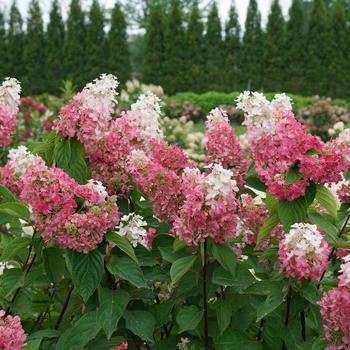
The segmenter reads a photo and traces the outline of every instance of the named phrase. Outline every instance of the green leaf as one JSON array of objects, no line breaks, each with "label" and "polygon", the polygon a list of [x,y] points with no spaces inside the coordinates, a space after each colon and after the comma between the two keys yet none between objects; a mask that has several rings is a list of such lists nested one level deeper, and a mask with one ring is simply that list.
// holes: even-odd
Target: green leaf
[{"label": "green leaf", "polygon": [[257,241],[256,245],[258,245],[264,241],[268,237],[271,232],[279,223],[279,218],[277,214],[273,214],[269,217],[268,217],[263,225],[259,230],[257,237]]},{"label": "green leaf", "polygon": [[87,165],[85,159],[85,153],[84,146],[76,139],[64,138],[60,135],[56,137],[54,151],[54,156],[57,166],[64,170],[79,183],[82,184],[86,183],[88,171]]},{"label": "green leaf", "polygon": [[0,185],[0,202],[16,202],[16,198],[14,194],[6,187],[4,185]]},{"label": "green leaf", "polygon": [[257,322],[258,322],[263,318],[273,311],[283,303],[286,293],[286,292],[285,288],[274,288],[271,292],[267,297],[264,303],[258,306],[257,311]]},{"label": "green leaf", "polygon": [[115,243],[118,248],[120,249],[138,264],[139,263],[132,246],[129,241],[125,238],[114,232],[110,232],[106,234],[106,239]]},{"label": "green leaf", "polygon": [[221,267],[216,268],[214,271],[212,281],[215,284],[222,286],[232,286],[237,288],[244,289],[250,286],[256,281],[254,277],[248,269],[241,265],[237,264],[235,276],[230,273]]},{"label": "green leaf", "polygon": [[335,219],[337,218],[337,212],[339,208],[339,204],[337,200],[333,194],[329,189],[324,186],[320,185],[316,185],[316,199],[322,207],[326,209],[331,216]]},{"label": "green leaf", "polygon": [[212,253],[214,257],[224,269],[230,272],[233,276],[235,275],[236,265],[237,261],[236,256],[232,249],[226,245],[222,245],[216,244],[213,241],[212,248]]},{"label": "green leaf", "polygon": [[41,342],[42,342],[42,339],[35,339],[33,340],[28,340],[26,344],[22,349],[25,350],[39,350]]},{"label": "green leaf", "polygon": [[158,304],[153,304],[150,310],[154,316],[156,323],[156,328],[158,328],[162,326],[169,320],[171,320],[171,312],[174,306],[174,303],[170,301],[171,302],[165,302]]},{"label": "green leaf", "polygon": [[313,224],[317,225],[318,228],[326,234],[327,241],[333,246],[337,245],[338,239],[338,231],[336,227],[324,216],[319,213],[315,212],[310,212],[308,215],[310,220]]},{"label": "green leaf", "polygon": [[196,256],[190,255],[192,256],[188,256],[177,259],[172,265],[170,269],[170,273],[171,279],[173,283],[178,283],[185,274],[190,270],[194,263],[197,258]]},{"label": "green leaf", "polygon": [[196,306],[192,305],[190,306],[182,306],[177,314],[176,319],[177,324],[178,322],[179,328],[179,333],[190,330],[194,330],[198,325],[202,319],[203,315],[203,311]]},{"label": "green leaf", "polygon": [[25,286],[24,285],[25,277],[25,273],[20,269],[15,268],[11,268],[4,271],[4,272],[0,279],[1,283],[1,289],[2,287],[5,293],[5,297],[9,297],[13,291],[19,287]]},{"label": "green leaf", "polygon": [[222,299],[224,300],[218,300],[220,301],[216,304],[216,314],[219,330],[221,335],[227,329],[230,324],[232,312],[231,302],[227,299]]},{"label": "green leaf", "polygon": [[83,298],[85,303],[95,291],[99,284],[102,278],[104,267],[103,255],[97,249],[86,254],[76,252],[72,252],[72,277],[76,292]]},{"label": "green leaf", "polygon": [[30,218],[30,212],[26,205],[23,204],[19,202],[8,202],[0,204],[0,214],[6,214],[10,215],[15,218],[19,218],[29,222]]},{"label": "green leaf", "polygon": [[268,192],[266,193],[266,197],[264,201],[265,204],[268,209],[269,212],[272,213],[277,212],[278,200],[274,198],[272,194]]},{"label": "green leaf", "polygon": [[94,339],[100,330],[101,327],[98,324],[96,316],[96,312],[89,312],[84,315],[61,335],[55,349],[58,350],[80,350],[88,343],[93,339]]},{"label": "green leaf", "polygon": [[105,332],[109,340],[116,329],[117,329],[118,323],[124,312],[128,304],[129,300],[129,294],[125,291],[120,289],[115,291],[106,288],[102,288],[99,293],[100,304],[97,310],[97,319],[100,326]]},{"label": "green leaf", "polygon": [[44,267],[47,275],[51,282],[54,282],[57,286],[61,280],[64,274],[65,266],[65,262],[61,249],[60,249],[56,247],[49,247],[43,249],[43,257]]},{"label": "green leaf", "polygon": [[60,333],[60,331],[59,330],[49,329],[43,329],[45,330],[40,330],[29,335],[29,340],[39,339],[50,338],[55,338],[59,337]]},{"label": "green leaf", "polygon": [[17,238],[11,240],[6,246],[3,251],[0,257],[0,261],[7,261],[11,259],[13,257],[18,255],[22,250],[26,250],[31,243],[31,238],[27,237],[15,237]]},{"label": "green leaf", "polygon": [[153,334],[155,327],[155,321],[154,317],[151,312],[145,311],[126,311],[124,316],[126,323],[126,328],[130,330],[134,334],[141,338],[142,340],[151,341],[153,340]]},{"label": "green leaf", "polygon": [[227,329],[223,335],[218,336],[214,338],[215,350],[231,350],[235,349],[254,350],[262,350],[262,346],[260,342],[251,339],[245,334],[231,329]]},{"label": "green leaf", "polygon": [[286,175],[285,183],[288,185],[290,185],[301,179],[303,176],[302,172],[301,174],[297,163],[293,163],[289,168]]},{"label": "green leaf", "polygon": [[119,257],[107,265],[108,270],[113,274],[117,275],[123,279],[126,280],[138,288],[147,287],[143,274],[139,266],[131,259],[127,257]]},{"label": "green leaf", "polygon": [[284,227],[284,231],[288,232],[291,226],[295,223],[305,222],[307,215],[307,205],[305,197],[300,197],[292,201],[285,200],[279,201],[278,208],[278,215],[280,220]]},{"label": "green leaf", "polygon": [[181,250],[187,247],[186,242],[177,238],[176,238],[173,243],[173,251],[176,252]]},{"label": "green leaf", "polygon": [[308,281],[309,282],[304,282],[300,290],[300,294],[308,301],[312,304],[314,305],[318,305],[318,301],[321,299],[322,295],[318,288],[317,288],[315,284]]}]

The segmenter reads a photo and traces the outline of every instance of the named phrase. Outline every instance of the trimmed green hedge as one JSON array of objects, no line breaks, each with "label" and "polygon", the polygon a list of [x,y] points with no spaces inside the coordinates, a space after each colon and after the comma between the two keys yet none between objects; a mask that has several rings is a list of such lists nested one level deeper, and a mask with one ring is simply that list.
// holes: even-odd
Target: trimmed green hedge
[{"label": "trimmed green hedge", "polygon": [[[239,92],[226,93],[218,92],[207,92],[202,94],[198,94],[190,92],[183,92],[169,97],[169,100],[175,101],[181,104],[185,102],[189,102],[196,106],[200,107],[205,115],[209,113],[212,109],[217,107],[220,105],[235,105],[235,100],[239,94]],[[287,94],[292,98],[293,102],[293,109],[296,114],[299,109],[309,106],[315,103],[320,100],[314,97],[304,97],[299,95]],[[340,106],[345,106],[350,107],[350,102],[345,100],[337,99],[332,100],[332,104]],[[272,99],[275,93],[265,93],[268,99]]]}]

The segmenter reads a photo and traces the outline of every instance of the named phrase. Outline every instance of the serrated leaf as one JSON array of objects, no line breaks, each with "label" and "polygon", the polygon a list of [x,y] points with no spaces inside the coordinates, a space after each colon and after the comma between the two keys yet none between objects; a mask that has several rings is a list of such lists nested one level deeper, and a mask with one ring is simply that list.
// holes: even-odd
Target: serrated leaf
[{"label": "serrated leaf", "polygon": [[56,247],[47,247],[49,248],[44,248],[43,253],[43,257],[44,267],[47,275],[49,279],[57,285],[60,282],[65,270],[65,262],[61,249],[60,249]]},{"label": "serrated leaf", "polygon": [[22,203],[18,202],[7,202],[5,203],[1,203],[0,206],[0,214],[7,214],[15,218],[19,218],[25,220],[25,221],[29,221],[30,217],[30,212],[26,205]]},{"label": "serrated leaf", "polygon": [[173,283],[178,283],[185,274],[190,270],[194,263],[197,257],[195,256],[188,256],[177,259],[174,263],[173,263],[170,269],[170,273],[171,279]]},{"label": "serrated leaf", "polygon": [[127,257],[119,257],[107,265],[108,270],[113,274],[117,275],[121,278],[129,282],[138,288],[143,288],[147,286],[142,271],[138,265],[131,259]]},{"label": "serrated leaf", "polygon": [[271,292],[267,297],[264,303],[260,305],[257,309],[257,322],[258,322],[263,318],[273,311],[283,303],[286,293],[285,289],[281,288],[274,288]]},{"label": "serrated leaf", "polygon": [[198,325],[202,319],[203,315],[203,311],[196,306],[192,305],[190,306],[182,306],[177,314],[176,319],[176,321],[179,326],[179,333],[190,330],[194,330]]},{"label": "serrated leaf", "polygon": [[143,340],[152,341],[153,339],[153,334],[155,326],[155,321],[154,317],[151,312],[145,311],[126,311],[124,316],[126,323],[126,328],[139,337]]},{"label": "serrated leaf", "polygon": [[326,234],[327,241],[333,246],[337,245],[338,239],[338,231],[336,227],[330,222],[328,221],[326,217],[325,217],[319,213],[315,212],[310,212],[308,215],[310,219],[310,221],[314,224],[322,231]]},{"label": "serrated leaf", "polygon": [[335,219],[337,218],[337,212],[339,208],[339,204],[337,200],[333,194],[329,189],[324,186],[320,185],[316,185],[316,199],[322,207],[326,209],[331,216]]},{"label": "serrated leaf", "polygon": [[219,300],[219,301],[216,305],[216,314],[219,330],[221,335],[227,329],[230,324],[232,312],[231,302],[227,299],[222,299],[224,300]]},{"label": "serrated leaf", "polygon": [[124,312],[125,311],[129,301],[129,295],[126,291],[122,290],[111,290],[106,288],[100,289],[99,296],[100,303],[97,312],[97,319],[101,328],[105,331],[108,339],[110,339],[114,331],[117,329],[118,323]]},{"label": "serrated leaf", "polygon": [[96,337],[101,328],[98,324],[96,316],[96,312],[89,312],[84,315],[63,333],[59,339],[55,349],[58,350],[80,350],[89,342]]},{"label": "serrated leaf", "polygon": [[138,264],[139,263],[132,246],[129,241],[125,238],[114,232],[110,232],[106,234],[106,239],[111,241],[116,244],[116,246],[120,249]]},{"label": "serrated leaf", "polygon": [[307,204],[304,196],[291,201],[285,200],[280,201],[278,205],[278,215],[280,220],[283,225],[285,231],[288,232],[291,226],[295,223],[305,222],[307,215]]},{"label": "serrated leaf", "polygon": [[2,287],[5,293],[5,297],[9,297],[14,290],[20,287],[24,286],[25,277],[25,273],[20,269],[15,268],[11,268],[4,271],[4,272],[0,279],[1,283],[1,287]]},{"label": "serrated leaf", "polygon": [[212,253],[214,257],[224,269],[230,272],[233,276],[235,275],[236,265],[237,261],[236,256],[232,249],[226,245],[222,245],[216,244],[213,241],[212,248]]},{"label": "serrated leaf", "polygon": [[259,230],[257,237],[257,241],[256,245],[258,245],[264,241],[269,235],[274,228],[279,224],[279,218],[277,214],[272,214],[271,216],[267,218],[263,225]]},{"label": "serrated leaf", "polygon": [[16,198],[14,194],[6,187],[4,185],[0,185],[0,202],[16,202]]},{"label": "serrated leaf", "polygon": [[286,185],[290,185],[301,179],[303,176],[302,172],[301,174],[297,163],[293,163],[289,168],[286,175],[285,181]]},{"label": "serrated leaf", "polygon": [[7,261],[11,259],[13,257],[17,255],[23,250],[27,249],[27,248],[31,243],[31,238],[27,237],[17,237],[9,242],[3,250],[0,257],[0,261]]},{"label": "serrated leaf", "polygon": [[85,303],[95,291],[101,281],[103,273],[104,267],[103,255],[97,249],[86,254],[76,252],[72,252],[72,277],[76,292],[83,298]]}]

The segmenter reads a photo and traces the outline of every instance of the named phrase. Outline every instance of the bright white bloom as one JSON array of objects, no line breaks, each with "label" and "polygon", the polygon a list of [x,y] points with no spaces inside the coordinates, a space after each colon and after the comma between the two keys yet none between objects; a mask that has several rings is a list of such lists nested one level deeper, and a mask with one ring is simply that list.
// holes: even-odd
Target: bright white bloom
[{"label": "bright white bloom", "polygon": [[223,168],[220,164],[211,164],[206,167],[212,170],[205,178],[204,181],[204,185],[207,191],[206,200],[210,201],[218,196],[224,197],[228,194],[233,191],[238,192],[239,190],[236,181],[232,179],[233,175],[232,171],[228,169]]},{"label": "bright white bloom", "polygon": [[101,181],[90,179],[86,185],[85,186],[91,189],[96,192],[100,195],[100,201],[102,201],[106,199],[108,195],[107,191],[105,187],[102,183]]},{"label": "bright white bloom", "polygon": [[[27,236],[32,237],[34,233],[34,229],[33,226],[28,226],[26,222],[24,221],[25,220],[19,219],[22,226],[22,236]],[[30,212],[32,212],[31,208],[29,208],[30,210]]]},{"label": "bright white bloom", "polygon": [[133,247],[136,247],[138,243],[144,246],[147,247],[147,244],[145,238],[147,235],[147,231],[145,227],[147,226],[147,222],[144,221],[142,216],[138,215],[134,213],[130,213],[129,215],[124,215],[121,219],[120,223],[118,227],[116,233],[126,238],[130,242]]},{"label": "bright white bloom", "polygon": [[328,135],[331,137],[335,135],[336,135],[336,131],[332,128],[328,129]]},{"label": "bright white bloom", "polygon": [[318,253],[316,252],[320,249],[322,240],[323,238],[321,234],[318,230],[316,225],[313,225],[305,223],[297,223],[292,225],[290,231],[285,236],[285,240],[287,251],[289,251],[291,255],[303,256],[307,256]]},{"label": "bright white bloom", "polygon": [[4,271],[7,269],[9,269],[15,267],[7,262],[0,262],[0,276],[3,275]]},{"label": "bright white bloom", "polygon": [[118,94],[116,90],[119,84],[118,80],[114,75],[110,74],[102,74],[99,78],[90,83],[86,85],[83,91],[87,92],[88,94],[96,99],[105,99],[116,102],[114,97]]},{"label": "bright white bloom", "polygon": [[273,99],[271,103],[272,106],[276,109],[283,113],[289,112],[292,111],[292,102],[291,98],[284,93],[280,94],[276,94]]},{"label": "bright white bloom", "polygon": [[19,147],[14,149],[10,149],[8,157],[9,161],[9,165],[16,175],[22,176],[27,169],[36,165],[38,161],[40,161],[41,158],[35,155],[34,155],[28,151],[27,147],[23,146],[19,146]]},{"label": "bright white bloom", "polygon": [[0,87],[0,104],[11,104],[18,105],[20,101],[21,86],[18,80],[14,78],[6,78]]},{"label": "bright white bloom", "polygon": [[161,100],[157,96],[151,92],[146,93],[139,96],[137,102],[131,105],[131,110],[127,115],[135,122],[138,127],[140,127],[145,137],[162,137],[162,131],[160,127],[160,123],[161,109],[160,104]]},{"label": "bright white bloom", "polygon": [[208,116],[207,117],[208,122],[211,124],[217,124],[223,121],[225,121],[229,122],[229,120],[227,116],[227,113],[219,108],[214,108],[216,109],[211,110]]},{"label": "bright white bloom", "polygon": [[188,350],[188,344],[190,343],[190,339],[186,337],[181,337],[180,340],[181,341],[177,344],[177,348],[180,350]]},{"label": "bright white bloom", "polygon": [[266,133],[273,132],[278,121],[281,117],[280,113],[285,113],[292,110],[291,99],[284,94],[276,94],[272,102],[269,102],[264,95],[258,92],[253,92],[245,91],[238,96],[236,100],[237,104],[237,108],[241,109],[245,114],[245,119],[243,124],[251,128],[256,129],[254,133],[249,136],[254,137],[256,132],[261,133],[261,132]]},{"label": "bright white bloom", "polygon": [[338,122],[334,124],[333,129],[336,131],[343,131],[345,127],[345,125],[343,121],[338,121]]}]

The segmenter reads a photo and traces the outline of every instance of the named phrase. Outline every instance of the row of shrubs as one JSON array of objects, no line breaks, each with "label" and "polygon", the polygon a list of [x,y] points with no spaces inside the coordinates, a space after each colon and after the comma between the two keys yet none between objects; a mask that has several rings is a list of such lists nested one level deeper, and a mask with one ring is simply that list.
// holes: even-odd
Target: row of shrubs
[{"label": "row of shrubs", "polygon": [[[232,106],[234,102],[239,94],[239,92],[226,93],[218,92],[214,92],[210,91],[202,94],[198,94],[190,92],[179,93],[168,98],[166,104],[166,111],[171,116],[175,116],[176,112],[182,114],[182,109],[188,109],[191,104],[201,120],[214,108],[221,105],[228,106]],[[299,110],[313,105],[321,100],[328,100],[333,105],[350,108],[350,101],[339,99],[320,98],[319,96],[307,97],[291,94],[287,94],[293,99],[293,113],[298,114]],[[275,93],[264,93],[268,99],[272,99]]]}]

